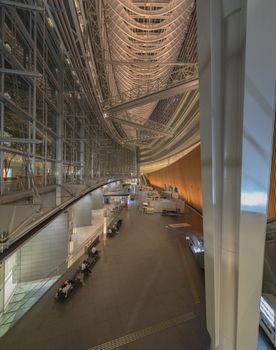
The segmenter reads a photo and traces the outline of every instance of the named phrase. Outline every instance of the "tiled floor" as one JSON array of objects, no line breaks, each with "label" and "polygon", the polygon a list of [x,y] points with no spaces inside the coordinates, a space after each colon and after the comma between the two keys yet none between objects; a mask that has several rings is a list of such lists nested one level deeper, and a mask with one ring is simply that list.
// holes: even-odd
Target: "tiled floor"
[{"label": "tiled floor", "polygon": [[193,313],[196,317],[144,337],[121,347],[125,350],[140,349],[207,350],[208,338],[205,328],[204,303],[204,279],[203,272],[198,268],[192,255],[186,245],[184,234],[177,230],[164,227],[172,223],[183,222],[183,218],[171,218],[158,215],[141,215],[134,206],[122,212],[123,224],[119,234],[113,239],[108,240],[106,246],[101,246],[101,257],[86,285],[78,290],[64,303],[59,303],[54,300],[55,286],[0,340],[0,348],[12,350],[26,350],[38,348],[40,350],[87,350],[101,344],[150,327],[155,327],[161,322],[176,318],[181,315]]}]

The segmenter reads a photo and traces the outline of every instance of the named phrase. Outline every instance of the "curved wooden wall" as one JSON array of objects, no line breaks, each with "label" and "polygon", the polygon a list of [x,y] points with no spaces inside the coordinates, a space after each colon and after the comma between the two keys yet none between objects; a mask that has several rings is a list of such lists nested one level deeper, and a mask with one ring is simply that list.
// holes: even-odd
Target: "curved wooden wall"
[{"label": "curved wooden wall", "polygon": [[270,185],[269,200],[268,204],[268,208],[267,212],[268,218],[276,217],[276,123],[274,123],[274,135],[273,140],[272,159],[271,166]]},{"label": "curved wooden wall", "polygon": [[[145,175],[151,184],[164,189],[164,185],[167,184],[178,187],[181,197],[190,205],[202,213],[202,198],[200,156],[200,146],[199,146],[190,153],[171,165],[158,171],[151,173]],[[271,169],[270,184],[269,199],[267,213],[268,218],[276,217],[276,122],[275,124]]]},{"label": "curved wooden wall", "polygon": [[182,158],[169,166],[152,173],[144,174],[151,184],[160,188],[164,188],[165,184],[169,184],[178,188],[181,199],[182,198],[189,204],[196,209],[202,213],[202,199],[201,176],[200,146],[199,146]]}]

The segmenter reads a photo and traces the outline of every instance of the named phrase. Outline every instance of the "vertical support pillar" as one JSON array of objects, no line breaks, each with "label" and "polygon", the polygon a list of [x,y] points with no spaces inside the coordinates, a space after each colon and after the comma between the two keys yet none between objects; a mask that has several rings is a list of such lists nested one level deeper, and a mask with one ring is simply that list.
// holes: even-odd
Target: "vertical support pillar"
[{"label": "vertical support pillar", "polygon": [[80,142],[80,177],[81,183],[84,183],[84,178],[85,174],[84,167],[85,160],[84,156],[85,148],[84,140],[85,136],[85,132],[84,128],[85,128],[84,120],[82,120],[80,134],[81,141]]},{"label": "vertical support pillar", "polygon": [[68,218],[68,228],[67,232],[68,242],[68,249],[69,255],[73,255],[74,249],[74,242],[72,239],[74,224],[73,212],[73,208],[71,207],[69,207],[67,212]]},{"label": "vertical support pillar", "polygon": [[133,159],[134,165],[134,174],[136,175],[137,179],[140,178],[140,174],[139,159],[139,149],[137,146],[135,149],[134,161]]},{"label": "vertical support pillar", "polygon": [[104,245],[106,245],[107,235],[107,222],[108,218],[107,215],[107,211],[105,211],[104,216],[103,232],[103,239]]},{"label": "vertical support pillar", "polygon": [[4,310],[4,279],[5,275],[4,268],[4,262],[0,262],[0,315]]},{"label": "vertical support pillar", "polygon": [[211,337],[211,349],[222,350],[233,350],[256,349],[259,319],[259,304],[261,292],[266,222],[266,214],[269,186],[273,128],[275,108],[276,48],[274,44],[276,2],[272,0],[260,1],[197,0],[198,18],[200,79],[201,147],[205,257],[207,327]]},{"label": "vertical support pillar", "polygon": [[[37,109],[37,81],[35,76],[33,79],[33,86],[32,107],[32,119],[33,117],[32,126],[32,139],[35,140],[36,138],[36,131]],[[37,14],[36,10],[33,14],[33,23],[32,21],[33,29],[33,38],[34,42],[33,53],[33,68],[36,73],[37,69]],[[36,160],[36,145],[34,142],[31,147],[31,151],[32,155],[33,155],[31,164],[28,165],[32,167],[31,173],[33,174],[33,184],[31,185],[35,186],[35,178],[36,172],[35,168]]]},{"label": "vertical support pillar", "polygon": [[[48,174],[49,168],[48,170],[47,152],[48,152],[47,147],[48,137],[44,137],[45,147],[44,151],[43,168],[43,185],[44,187],[48,185]],[[43,107],[43,111],[45,118],[45,125],[47,125],[48,113],[48,105],[44,100]]]},{"label": "vertical support pillar", "polygon": [[91,155],[90,153],[91,161],[91,178],[93,181],[95,176],[94,173],[95,162],[94,149],[94,145],[92,141],[91,142]]},{"label": "vertical support pillar", "polygon": [[63,98],[64,90],[64,48],[61,46],[60,51],[61,58],[58,73],[58,78],[60,89],[58,96],[58,108],[59,112],[57,120],[57,129],[56,152],[56,161],[57,159],[56,168],[56,182],[58,186],[56,188],[56,205],[62,204],[61,203],[62,190],[61,186],[63,183],[63,130],[64,102],[64,96]]}]

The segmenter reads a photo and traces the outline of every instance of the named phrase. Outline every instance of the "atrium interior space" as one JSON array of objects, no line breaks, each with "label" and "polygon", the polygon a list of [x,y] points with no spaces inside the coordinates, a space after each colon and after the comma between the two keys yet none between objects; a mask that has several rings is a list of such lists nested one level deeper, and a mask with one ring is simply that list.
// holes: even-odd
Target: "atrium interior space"
[{"label": "atrium interior space", "polygon": [[276,1],[268,0],[0,0],[0,348],[10,350],[107,350],[112,349],[191,350],[271,350],[276,348],[276,149],[275,102],[276,60]]}]

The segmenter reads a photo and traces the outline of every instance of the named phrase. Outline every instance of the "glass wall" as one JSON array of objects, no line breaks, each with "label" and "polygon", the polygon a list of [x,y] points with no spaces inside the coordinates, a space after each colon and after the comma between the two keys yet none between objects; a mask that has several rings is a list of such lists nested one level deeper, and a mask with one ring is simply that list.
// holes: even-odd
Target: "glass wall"
[{"label": "glass wall", "polygon": [[[124,147],[111,139],[98,119],[99,110],[95,102],[91,102],[91,97],[87,90],[87,80],[83,78],[83,73],[70,56],[69,49],[61,49],[66,43],[60,43],[60,37],[55,30],[51,27],[43,14],[20,9],[10,6],[0,6],[0,39],[3,44],[3,49],[0,53],[1,67],[5,67],[5,72],[0,75],[0,137],[6,141],[0,143],[0,195],[18,191],[32,190],[36,187],[50,186],[59,183],[79,183],[86,184],[89,180],[111,176],[123,176],[136,172],[136,160],[135,151]],[[34,78],[30,73],[42,74]]]}]

